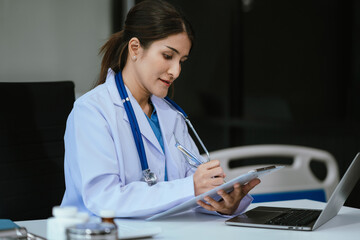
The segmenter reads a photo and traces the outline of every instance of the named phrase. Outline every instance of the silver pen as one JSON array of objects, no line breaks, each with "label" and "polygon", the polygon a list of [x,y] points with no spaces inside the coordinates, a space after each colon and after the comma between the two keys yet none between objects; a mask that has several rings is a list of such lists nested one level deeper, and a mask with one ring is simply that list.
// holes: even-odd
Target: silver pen
[{"label": "silver pen", "polygon": [[177,142],[175,145],[177,148],[178,149],[182,152],[185,157],[185,158],[190,165],[196,168],[203,163],[199,160],[188,150],[183,146]]},{"label": "silver pen", "polygon": [[[174,135],[176,143],[175,144],[175,145],[183,154],[188,163],[189,164],[195,168],[196,168],[200,165],[204,163],[203,161],[202,161],[195,157],[195,155],[193,154],[182,145],[180,144],[176,138],[176,136]],[[209,157],[208,160],[204,162],[208,162],[210,161],[210,159]],[[223,182],[226,183],[225,179],[224,178]],[[210,156],[207,154],[208,157]]]},{"label": "silver pen", "polygon": [[176,148],[182,152],[185,157],[186,161],[192,166],[196,168],[200,165],[204,163],[204,162],[200,160],[192,153],[182,145],[180,144],[174,135],[176,143],[175,144]]}]

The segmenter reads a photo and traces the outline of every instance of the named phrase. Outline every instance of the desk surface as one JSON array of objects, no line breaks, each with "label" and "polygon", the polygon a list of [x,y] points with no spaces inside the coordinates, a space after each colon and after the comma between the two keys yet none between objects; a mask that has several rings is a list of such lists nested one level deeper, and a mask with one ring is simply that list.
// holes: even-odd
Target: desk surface
[{"label": "desk surface", "polygon": [[[278,230],[229,226],[225,225],[225,218],[193,212],[189,212],[179,215],[170,217],[160,220],[147,222],[143,220],[125,219],[118,220],[117,223],[123,224],[127,226],[139,228],[150,227],[161,227],[163,231],[152,239],[204,239],[209,240],[214,239],[218,240],[225,239],[239,239],[244,238],[249,239],[277,239],[275,240],[284,239],[317,239],[337,240],[356,239],[360,232],[360,209],[346,207],[342,207],[338,215],[314,231],[310,232],[306,232],[285,230]],[[291,201],[260,203],[253,204],[248,208],[250,209],[260,205],[265,206],[293,207],[322,209],[325,205],[325,203],[308,200],[297,200]],[[26,227],[30,232],[46,237],[46,220],[34,220],[30,221],[20,221],[16,222],[18,225]]]}]

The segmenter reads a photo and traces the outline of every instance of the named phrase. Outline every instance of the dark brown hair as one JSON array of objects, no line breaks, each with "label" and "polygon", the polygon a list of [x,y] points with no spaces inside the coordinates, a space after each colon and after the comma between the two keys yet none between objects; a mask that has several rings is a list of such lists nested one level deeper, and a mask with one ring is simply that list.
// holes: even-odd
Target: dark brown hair
[{"label": "dark brown hair", "polygon": [[142,47],[146,49],[155,41],[162,39],[174,34],[186,32],[192,44],[194,40],[194,34],[191,25],[177,9],[166,1],[158,0],[146,0],[139,3],[132,8],[127,15],[123,30],[112,35],[108,41],[101,47],[100,54],[104,55],[102,59],[100,77],[96,84],[96,86],[105,82],[108,68],[110,68],[116,73],[123,69],[126,63],[128,52],[128,43],[132,37],[138,38]]}]

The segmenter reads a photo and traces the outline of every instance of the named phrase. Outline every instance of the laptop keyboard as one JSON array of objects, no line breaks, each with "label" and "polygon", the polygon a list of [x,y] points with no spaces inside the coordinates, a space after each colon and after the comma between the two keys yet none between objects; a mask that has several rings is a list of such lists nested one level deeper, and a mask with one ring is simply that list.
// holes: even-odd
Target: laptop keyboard
[{"label": "laptop keyboard", "polygon": [[312,210],[295,210],[293,209],[278,216],[273,218],[266,222],[268,224],[278,225],[295,226],[304,226],[310,223],[316,219],[317,219],[321,212],[322,211]]}]

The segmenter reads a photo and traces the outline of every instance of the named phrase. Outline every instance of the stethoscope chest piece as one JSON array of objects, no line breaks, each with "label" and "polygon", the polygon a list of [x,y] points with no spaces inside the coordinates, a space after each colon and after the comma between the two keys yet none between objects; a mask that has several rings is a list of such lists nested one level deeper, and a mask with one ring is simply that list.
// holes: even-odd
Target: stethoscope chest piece
[{"label": "stethoscope chest piece", "polygon": [[158,180],[156,174],[150,171],[150,169],[145,169],[147,170],[143,170],[143,180],[150,186],[154,185],[156,184]]}]

